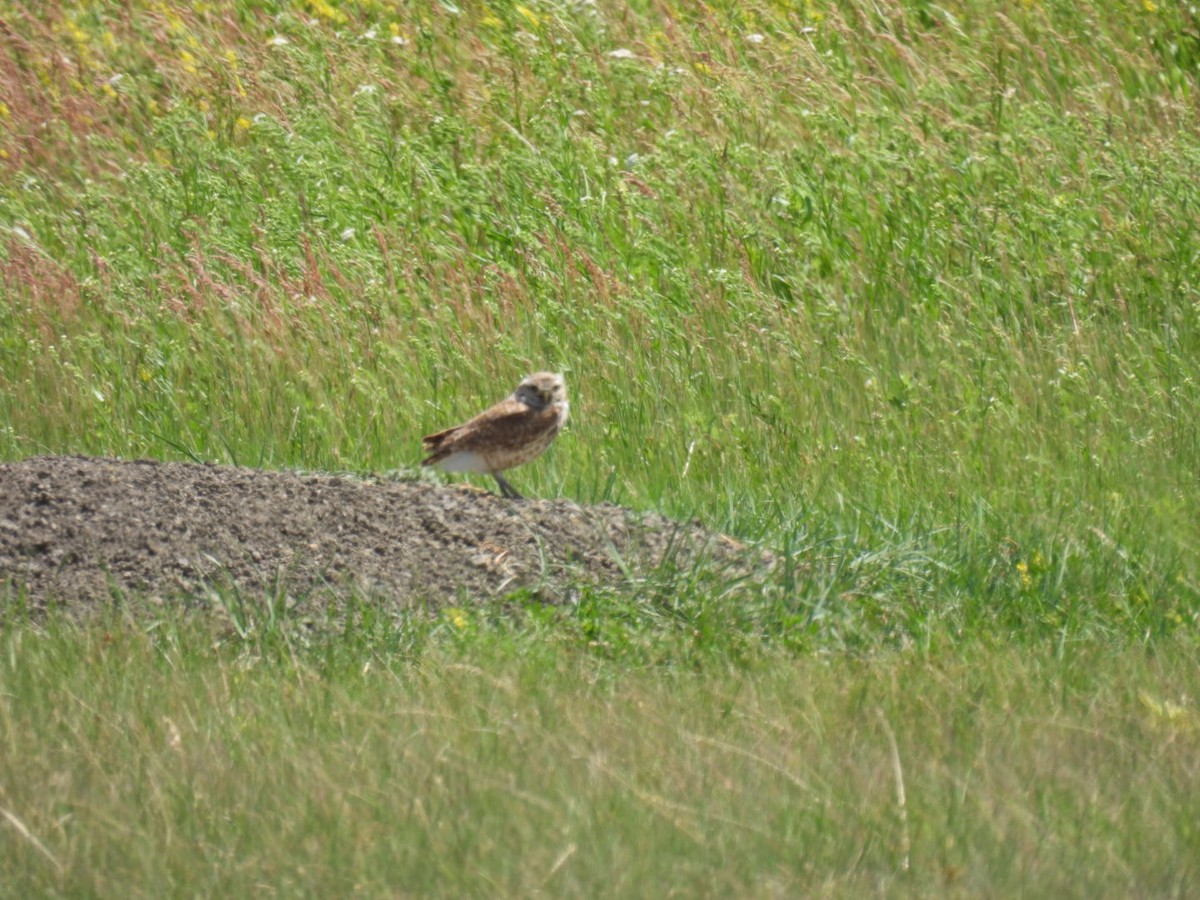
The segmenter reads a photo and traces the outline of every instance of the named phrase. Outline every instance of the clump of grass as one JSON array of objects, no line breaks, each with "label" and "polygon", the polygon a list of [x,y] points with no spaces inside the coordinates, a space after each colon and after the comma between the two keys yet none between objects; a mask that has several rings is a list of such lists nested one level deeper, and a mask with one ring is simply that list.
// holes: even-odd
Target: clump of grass
[{"label": "clump of grass", "polygon": [[203,618],[166,616],[149,630],[115,619],[81,627],[58,617],[37,628],[5,628],[0,657],[0,721],[5,722],[4,874],[11,891],[26,894],[107,892],[118,884],[139,894],[159,894],[184,881],[234,895],[266,882],[323,892],[406,890],[451,893],[545,889],[588,895],[718,885],[727,893],[878,889],[1020,892],[1034,885],[1103,892],[1115,882],[1167,894],[1195,879],[1190,781],[1198,734],[1193,644],[1169,639],[1144,648],[1068,647],[1060,657],[1013,645],[853,658],[769,653],[733,667],[720,654],[697,666],[613,666],[554,627],[499,630],[448,614],[415,644],[402,627],[365,624],[348,635],[286,646],[213,630]]}]

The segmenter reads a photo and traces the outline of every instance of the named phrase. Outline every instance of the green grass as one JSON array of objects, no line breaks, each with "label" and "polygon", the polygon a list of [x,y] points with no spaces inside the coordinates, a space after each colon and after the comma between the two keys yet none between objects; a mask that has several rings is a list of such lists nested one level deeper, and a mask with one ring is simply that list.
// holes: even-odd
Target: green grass
[{"label": "green grass", "polygon": [[[498,398],[535,367],[567,371],[572,427],[521,479],[529,493],[664,509],[785,552],[781,575],[748,598],[695,571],[547,611],[519,602],[453,619],[371,622],[311,638],[251,611],[231,629],[152,616],[85,625],[7,615],[2,633],[0,882],[10,894],[317,893],[578,894],[1012,893],[1102,895],[1195,893],[1196,638],[1200,632],[1200,121],[1200,22],[1184,3],[780,2],[394,6],[370,1],[25,4],[0,3],[0,458],[77,452],[345,471],[395,470],[419,459],[419,437]],[[908,802],[896,805],[897,756]]]},{"label": "green grass", "polygon": [[534,624],[477,634],[460,643],[438,639],[435,626],[420,635],[363,623],[342,639],[306,648],[279,639],[211,645],[211,630],[175,619],[148,634],[125,627],[6,630],[2,638],[0,716],[6,765],[4,804],[31,837],[5,833],[5,895],[349,895],[527,896],[538,890],[574,896],[653,896],[668,888],[687,895],[937,894],[1006,896],[1025,891],[1047,896],[1188,895],[1200,876],[1196,761],[1200,746],[1200,717],[1188,700],[1200,687],[1194,645],[1165,640],[1154,649],[1078,647],[1058,656],[1034,647],[982,646],[864,658],[766,654],[747,669],[709,656],[703,669],[606,665],[552,628]]}]

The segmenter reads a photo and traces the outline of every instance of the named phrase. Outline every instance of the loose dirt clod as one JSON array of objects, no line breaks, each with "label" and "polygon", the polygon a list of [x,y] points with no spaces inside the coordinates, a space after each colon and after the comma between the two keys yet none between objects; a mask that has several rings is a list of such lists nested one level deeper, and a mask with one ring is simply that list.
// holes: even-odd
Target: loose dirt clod
[{"label": "loose dirt clod", "polygon": [[609,504],[584,507],[568,500],[514,502],[486,493],[413,482],[360,480],[352,477],[220,466],[72,457],[40,457],[0,465],[0,586],[0,598],[22,597],[35,609],[58,603],[83,611],[118,597],[201,600],[213,591],[236,591],[239,596],[285,596],[293,602],[335,604],[349,597],[369,597],[399,609],[419,603],[473,602],[528,589],[552,603],[576,585],[615,583],[665,564],[685,568],[699,562],[749,571],[765,561],[732,539],[654,514],[640,514]]}]

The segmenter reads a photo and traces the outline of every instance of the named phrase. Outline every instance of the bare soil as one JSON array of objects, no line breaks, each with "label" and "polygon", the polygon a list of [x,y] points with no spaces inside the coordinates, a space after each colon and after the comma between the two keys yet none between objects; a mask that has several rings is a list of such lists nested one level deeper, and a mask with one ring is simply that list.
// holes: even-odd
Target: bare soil
[{"label": "bare soil", "polygon": [[367,598],[394,608],[484,601],[525,590],[549,602],[560,602],[581,585],[629,583],[664,565],[683,569],[698,564],[744,573],[768,565],[769,558],[699,526],[609,505],[581,506],[568,500],[511,500],[467,487],[210,465],[49,456],[0,465],[0,603],[24,602],[36,611],[54,605],[84,612],[128,597],[157,602],[206,602],[223,596],[284,598],[288,605],[337,605],[350,598]]}]

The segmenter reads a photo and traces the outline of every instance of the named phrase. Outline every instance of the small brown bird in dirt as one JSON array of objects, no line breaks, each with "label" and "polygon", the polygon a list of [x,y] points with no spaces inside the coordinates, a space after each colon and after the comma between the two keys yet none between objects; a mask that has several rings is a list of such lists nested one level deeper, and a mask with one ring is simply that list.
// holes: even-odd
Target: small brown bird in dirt
[{"label": "small brown bird in dirt", "polygon": [[522,498],[500,473],[530,461],[547,449],[567,420],[569,408],[564,377],[558,373],[538,372],[526,377],[508,397],[465,423],[422,438],[423,449],[431,455],[421,463],[425,466],[434,465],[447,472],[488,473],[495,478],[504,496],[516,499]]}]

